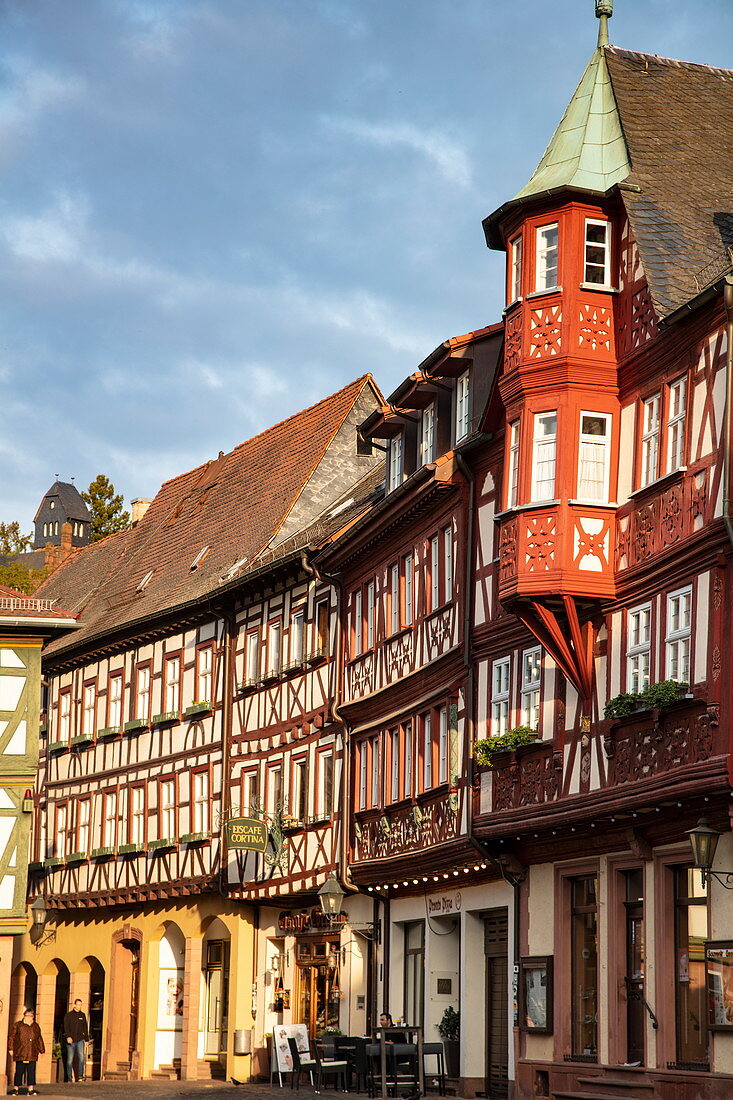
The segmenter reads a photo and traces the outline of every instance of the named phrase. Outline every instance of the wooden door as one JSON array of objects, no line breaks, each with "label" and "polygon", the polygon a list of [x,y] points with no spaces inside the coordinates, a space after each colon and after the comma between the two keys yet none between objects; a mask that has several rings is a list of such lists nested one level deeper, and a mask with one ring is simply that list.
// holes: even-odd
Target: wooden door
[{"label": "wooden door", "polygon": [[504,1100],[508,1096],[509,1040],[508,1013],[509,1009],[508,992],[508,909],[501,908],[490,911],[484,915],[484,949],[486,961],[486,1094],[492,1100]]}]

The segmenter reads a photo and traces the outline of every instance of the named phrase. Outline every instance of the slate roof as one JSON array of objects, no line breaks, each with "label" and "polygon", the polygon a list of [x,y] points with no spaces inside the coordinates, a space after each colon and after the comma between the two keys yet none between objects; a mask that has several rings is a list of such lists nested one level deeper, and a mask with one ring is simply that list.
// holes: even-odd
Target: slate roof
[{"label": "slate roof", "polygon": [[66,519],[73,520],[91,522],[91,515],[76,486],[69,483],[64,483],[57,480],[45,494],[34,518],[36,522],[44,509],[45,504],[51,497],[57,497]]},{"label": "slate roof", "polygon": [[21,566],[28,569],[42,569],[45,565],[45,550],[34,550],[29,551],[0,555],[0,566],[8,566],[14,564]]},{"label": "slate roof", "polygon": [[641,187],[641,193],[622,192],[657,312],[663,317],[686,304],[702,288],[707,278],[695,282],[695,275],[711,264],[711,275],[722,275],[727,266],[725,247],[733,247],[733,71],[606,47],[605,56],[633,168],[624,183]]},{"label": "slate roof", "polygon": [[[138,526],[75,551],[37,590],[38,597],[53,597],[82,615],[82,625],[72,638],[52,643],[51,651],[69,646],[141,620],[150,619],[219,592],[225,584],[258,569],[271,542],[338,431],[365,387],[373,387],[376,400],[382,400],[370,375],[365,375],[331,396],[264,431],[225,454],[163,484]],[[293,540],[288,540],[271,555],[272,560],[287,553]],[[194,571],[190,566],[203,547],[210,548]],[[138,587],[150,571],[153,575],[139,592]],[[228,573],[237,561],[242,564],[235,574]],[[335,506],[333,501],[324,510],[325,516]]]}]

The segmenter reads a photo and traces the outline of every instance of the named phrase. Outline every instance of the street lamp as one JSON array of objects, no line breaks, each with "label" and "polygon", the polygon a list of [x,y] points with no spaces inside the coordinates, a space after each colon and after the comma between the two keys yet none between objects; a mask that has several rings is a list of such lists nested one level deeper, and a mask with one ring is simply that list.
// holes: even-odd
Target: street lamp
[{"label": "street lamp", "polygon": [[331,921],[341,912],[341,906],[345,893],[333,871],[318,892],[318,896],[323,914]]},{"label": "street lamp", "polygon": [[714,872],[712,868],[720,833],[710,827],[706,819],[702,817],[695,828],[688,831],[693,857],[693,866],[701,871],[701,880],[703,888],[708,878],[712,877],[727,889],[733,889],[733,872]]},{"label": "street lamp", "polygon": [[48,912],[44,898],[40,895],[30,907],[32,920],[31,939],[35,947],[39,948],[47,943],[54,942],[56,938],[56,929],[51,930],[44,934],[48,918]]}]

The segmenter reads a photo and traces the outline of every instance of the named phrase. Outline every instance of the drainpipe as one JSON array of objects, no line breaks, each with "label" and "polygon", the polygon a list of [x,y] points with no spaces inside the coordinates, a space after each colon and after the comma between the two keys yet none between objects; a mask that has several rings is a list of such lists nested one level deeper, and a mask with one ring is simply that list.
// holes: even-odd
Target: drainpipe
[{"label": "drainpipe", "polygon": [[728,275],[724,283],[723,298],[727,321],[726,389],[723,444],[724,480],[723,516],[729,539],[733,544],[733,518],[731,514],[731,501],[733,496],[731,450],[733,443],[733,275]]}]

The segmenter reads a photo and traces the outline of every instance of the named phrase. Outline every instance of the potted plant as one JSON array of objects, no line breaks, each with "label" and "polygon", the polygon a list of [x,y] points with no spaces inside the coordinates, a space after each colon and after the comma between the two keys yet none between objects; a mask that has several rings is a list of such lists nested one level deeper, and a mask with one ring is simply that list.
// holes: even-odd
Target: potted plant
[{"label": "potted plant", "polygon": [[650,709],[664,710],[678,702],[687,695],[689,685],[675,680],[666,680],[649,686],[640,692],[628,693],[622,693],[610,699],[606,704],[604,710],[604,716],[608,719],[617,720],[628,716],[638,711]]},{"label": "potted plant", "polygon": [[538,732],[527,726],[519,726],[512,729],[502,736],[483,738],[476,741],[474,745],[474,755],[478,764],[493,767],[493,757],[499,753],[513,751],[527,745],[531,744],[538,739]]},{"label": "potted plant", "polygon": [[446,1076],[450,1078],[458,1078],[460,1074],[460,1014],[452,1006],[448,1006],[445,1010],[442,1018],[437,1027],[444,1045]]}]

